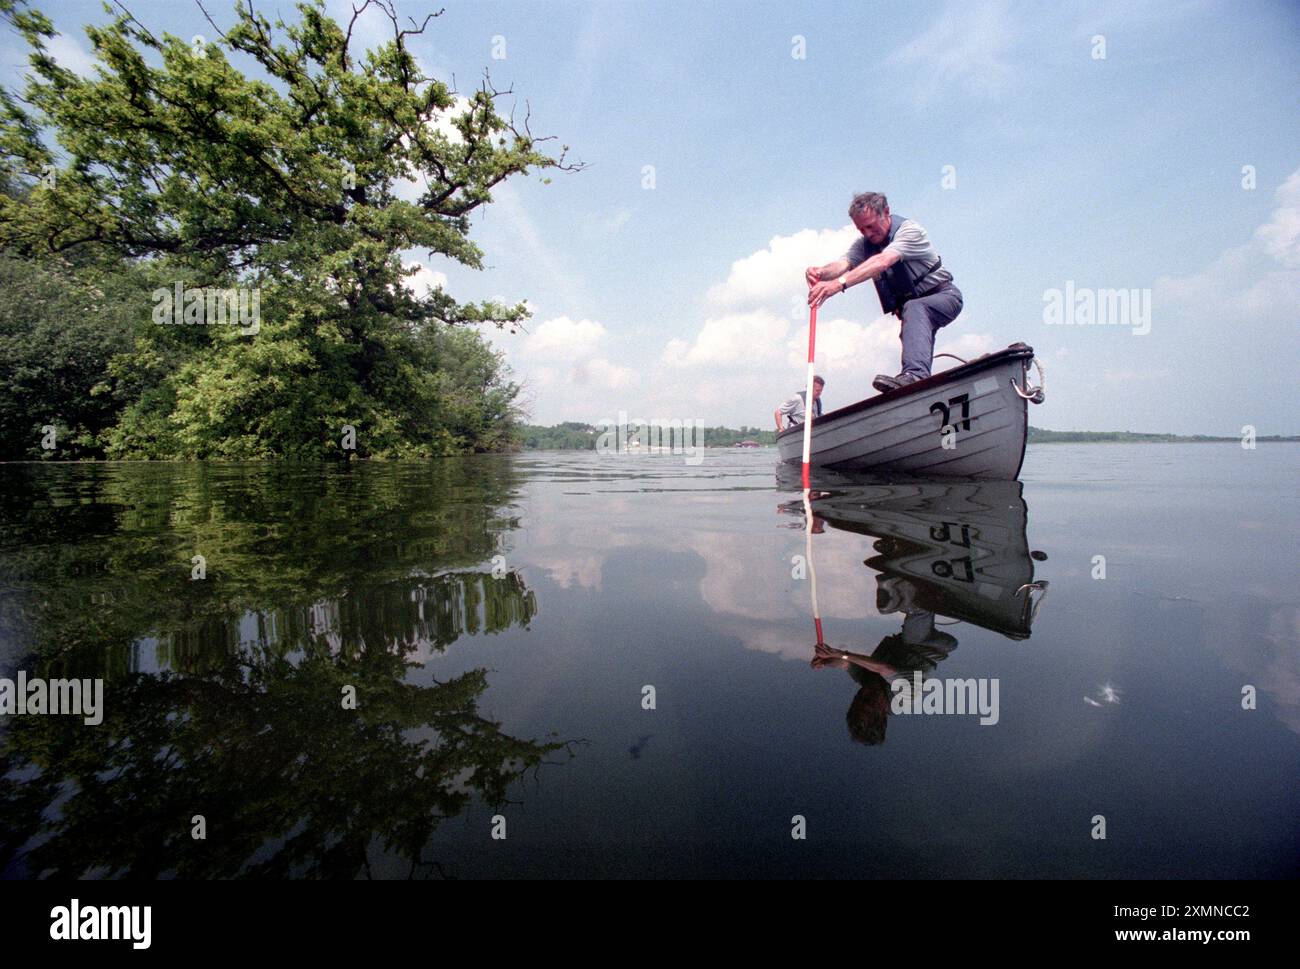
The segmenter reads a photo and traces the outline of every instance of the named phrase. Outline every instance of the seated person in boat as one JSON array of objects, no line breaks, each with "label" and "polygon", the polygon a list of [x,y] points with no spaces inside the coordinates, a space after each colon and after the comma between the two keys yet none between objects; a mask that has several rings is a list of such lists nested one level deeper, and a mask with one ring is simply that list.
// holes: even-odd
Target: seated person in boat
[{"label": "seated person in boat", "polygon": [[[774,413],[777,433],[781,432],[785,428],[804,421],[806,391],[799,391],[779,406]],[[820,417],[822,413],[822,403],[820,399],[825,382],[820,376],[813,376],[814,417]],[[787,419],[783,426],[783,417]]]},{"label": "seated person in boat", "polygon": [[848,214],[861,235],[840,259],[819,267],[809,267],[806,271],[810,305],[818,306],[834,295],[868,279],[873,280],[883,312],[897,316],[901,322],[902,366],[897,376],[877,375],[872,386],[883,394],[930,376],[936,331],[954,320],[962,309],[963,299],[922,226],[913,220],[891,213],[885,195],[869,191],[853,197]]}]

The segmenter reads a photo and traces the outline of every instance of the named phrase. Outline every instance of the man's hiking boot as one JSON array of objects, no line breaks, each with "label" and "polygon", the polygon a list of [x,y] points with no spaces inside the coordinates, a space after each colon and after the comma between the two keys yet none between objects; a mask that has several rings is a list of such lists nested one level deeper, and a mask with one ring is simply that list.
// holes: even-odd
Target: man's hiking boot
[{"label": "man's hiking boot", "polygon": [[896,376],[877,375],[872,382],[873,388],[883,394],[896,390],[922,379],[911,373],[902,373]]}]

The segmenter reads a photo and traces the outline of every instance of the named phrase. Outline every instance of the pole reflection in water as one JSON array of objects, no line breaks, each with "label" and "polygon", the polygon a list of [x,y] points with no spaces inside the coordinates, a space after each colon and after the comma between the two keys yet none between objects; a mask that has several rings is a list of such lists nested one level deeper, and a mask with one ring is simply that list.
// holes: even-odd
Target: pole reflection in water
[{"label": "pole reflection in water", "polygon": [[[857,483],[837,478],[779,507],[784,514],[803,515],[816,638],[812,667],[845,669],[859,686],[846,717],[852,738],[867,745],[883,744],[892,703],[901,678],[914,683],[923,681],[959,645],[955,630],[959,623],[969,623],[1016,640],[1027,639],[1049,583],[1034,578],[1034,562],[1047,559],[1042,552],[1029,552],[1026,536],[1027,511],[1020,482],[930,482]],[[900,628],[867,653],[830,645],[824,637],[816,590],[812,537],[829,527],[874,538],[864,565],[876,572],[877,610],[883,615],[902,614]]]}]

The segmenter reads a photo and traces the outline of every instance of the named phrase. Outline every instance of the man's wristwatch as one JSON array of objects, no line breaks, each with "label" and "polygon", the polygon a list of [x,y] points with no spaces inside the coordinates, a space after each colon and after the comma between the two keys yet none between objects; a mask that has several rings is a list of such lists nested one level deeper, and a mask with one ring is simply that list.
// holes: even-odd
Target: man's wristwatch
[{"label": "man's wristwatch", "polygon": [[846,275],[841,277],[840,276],[841,286],[841,293],[846,291],[848,287]]}]

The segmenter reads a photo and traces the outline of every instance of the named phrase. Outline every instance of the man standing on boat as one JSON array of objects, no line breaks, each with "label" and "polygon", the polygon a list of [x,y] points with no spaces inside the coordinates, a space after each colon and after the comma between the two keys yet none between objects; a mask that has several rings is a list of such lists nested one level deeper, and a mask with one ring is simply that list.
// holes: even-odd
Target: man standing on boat
[{"label": "man standing on boat", "polygon": [[[774,414],[778,435],[783,429],[782,417],[787,419],[786,427],[803,423],[805,412],[805,399],[806,391],[801,390],[778,407]],[[822,403],[820,399],[825,382],[821,376],[815,374],[813,381],[814,417],[819,418],[822,413]]]},{"label": "man standing on boat", "polygon": [[822,267],[809,267],[806,271],[810,305],[819,306],[829,298],[869,279],[874,282],[883,312],[897,316],[901,322],[902,368],[897,376],[877,375],[871,385],[883,394],[930,376],[935,333],[958,316],[964,301],[923,228],[913,220],[891,214],[885,195],[868,191],[853,197],[848,214],[861,235],[841,258]]}]

